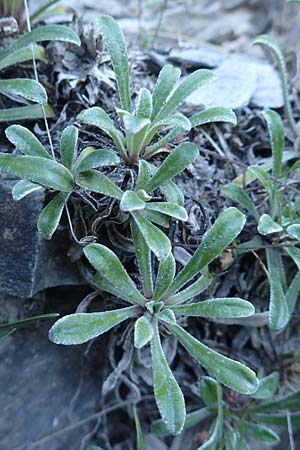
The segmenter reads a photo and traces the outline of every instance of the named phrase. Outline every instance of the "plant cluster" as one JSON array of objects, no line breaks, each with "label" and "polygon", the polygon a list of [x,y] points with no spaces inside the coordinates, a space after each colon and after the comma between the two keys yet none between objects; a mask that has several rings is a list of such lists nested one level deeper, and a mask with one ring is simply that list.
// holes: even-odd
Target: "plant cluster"
[{"label": "plant cluster", "polygon": [[[80,112],[78,119],[82,125],[97,128],[111,139],[110,148],[79,147],[78,127],[71,125],[63,129],[59,148],[51,155],[30,130],[20,125],[11,125],[6,130],[6,136],[16,149],[14,153],[0,153],[0,171],[21,178],[12,191],[13,199],[18,200],[39,189],[47,189],[52,198],[39,215],[37,226],[44,239],[51,239],[59,225],[64,209],[68,210],[68,201],[82,192],[112,199],[126,219],[139,273],[139,281],[134,281],[117,255],[99,236],[93,236],[95,243],[80,242],[92,273],[92,285],[98,290],[111,294],[114,300],[111,309],[99,312],[70,314],[58,320],[51,328],[48,338],[56,344],[73,345],[86,343],[131,318],[134,345],[138,350],[150,344],[154,395],[162,419],[152,425],[157,434],[180,434],[183,429],[211,417],[215,419],[209,440],[197,450],[216,449],[225,443],[226,450],[245,448],[244,438],[249,434],[271,444],[278,443],[278,436],[265,426],[266,413],[289,408],[299,397],[299,393],[273,402],[269,400],[277,390],[278,375],[274,374],[259,379],[249,367],[212,349],[193,336],[182,326],[184,316],[219,319],[237,319],[252,316],[255,312],[253,305],[247,300],[237,297],[198,299],[214,280],[208,265],[231,245],[237,254],[246,251],[236,241],[246,222],[246,216],[234,206],[221,212],[185,266],[178,269],[172,250],[172,244],[165,231],[172,220],[185,221],[189,218],[184,205],[184,196],[176,183],[176,176],[196,160],[199,149],[192,143],[171,144],[178,136],[206,123],[221,121],[236,125],[235,113],[227,108],[210,108],[187,117],[177,111],[183,101],[197,89],[214,79],[210,70],[197,70],[180,81],[180,70],[170,65],[163,67],[158,77],[153,93],[142,87],[133,106],[130,89],[129,66],[125,40],[119,25],[110,16],[103,16],[95,21],[110,55],[116,78],[120,103],[116,111],[118,118],[114,121],[101,107],[93,107]],[[286,171],[283,166],[284,129],[279,114],[269,110],[263,113],[268,126],[272,144],[273,164],[271,168],[252,166],[247,173],[247,184],[257,179],[266,190],[268,209],[262,213],[238,182],[225,186],[224,193],[234,201],[240,203],[257,222],[257,230],[260,235],[272,239],[270,247],[266,249],[267,267],[270,279],[270,298],[269,317],[271,329],[278,332],[284,329],[291,317],[300,289],[299,272],[288,282],[282,265],[282,253],[289,255],[300,269],[300,250],[297,246],[300,238],[300,220],[295,205],[286,205],[286,199],[280,189],[289,173],[296,169],[297,165]],[[197,363],[205,368],[210,376],[201,378],[199,388],[205,407],[187,414],[183,394],[168,364],[161,342],[165,333],[172,334]],[[43,59],[43,49],[38,46],[31,47],[33,43],[54,39],[79,44],[79,38],[68,28],[56,25],[46,25],[23,35],[0,54],[0,69],[29,59],[32,48],[37,59]],[[45,90],[34,80],[0,80],[0,91],[13,93],[45,105],[48,99]],[[266,400],[260,406],[255,404],[246,410],[232,412],[224,400],[220,383],[252,399]],[[135,174],[134,186],[128,189],[110,177],[111,168],[131,166]],[[13,117],[21,118],[31,113],[1,111],[5,122]],[[143,438],[136,410],[135,417],[139,449],[143,449]],[[113,309],[113,304],[122,304],[121,308]],[[13,331],[19,324],[10,324]]]}]

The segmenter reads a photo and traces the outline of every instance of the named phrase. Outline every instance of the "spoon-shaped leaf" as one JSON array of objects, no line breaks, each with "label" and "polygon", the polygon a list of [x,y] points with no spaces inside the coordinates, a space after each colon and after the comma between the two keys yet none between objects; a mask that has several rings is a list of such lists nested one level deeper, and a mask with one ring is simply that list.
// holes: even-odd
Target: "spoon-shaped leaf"
[{"label": "spoon-shaped leaf", "polygon": [[[6,57],[0,58],[0,70],[26,61],[32,60],[32,48],[30,47],[26,47],[7,55]],[[34,45],[33,50],[35,59],[41,61],[46,62],[45,51],[44,47],[38,45]]]},{"label": "spoon-shaped leaf", "polygon": [[269,322],[271,329],[277,332],[282,331],[287,324],[290,318],[288,306],[286,302],[284,290],[283,281],[281,275],[283,269],[281,256],[279,252],[274,249],[268,248],[266,250],[268,273],[269,271],[270,293],[269,320]]},{"label": "spoon-shaped leaf", "polygon": [[131,102],[130,91],[129,74],[127,50],[125,40],[123,33],[117,22],[111,16],[102,16],[95,20],[95,25],[100,29],[104,42],[111,57],[113,67],[115,72],[121,104],[122,108],[128,111],[131,111]]},{"label": "spoon-shaped leaf", "polygon": [[134,211],[141,210],[145,208],[145,203],[134,191],[130,191],[130,190],[125,192],[122,196],[120,203],[120,209],[125,212],[129,212]]},{"label": "spoon-shaped leaf", "polygon": [[37,42],[48,41],[59,41],[68,42],[80,46],[80,40],[77,34],[68,27],[61,25],[45,25],[40,27],[36,28],[30,32],[26,33],[20,37],[4,50],[0,52],[0,60],[5,57],[20,49],[28,46]]},{"label": "spoon-shaped leaf", "polygon": [[228,318],[232,318],[247,317],[252,315],[256,312],[253,306],[250,302],[239,298],[215,298],[196,303],[185,305],[171,307],[172,310],[177,314],[189,316],[200,317]]},{"label": "spoon-shaped leaf", "polygon": [[245,223],[246,219],[244,215],[238,209],[231,207],[222,212],[216,220],[212,227],[206,232],[200,245],[192,257],[176,278],[171,288],[170,293],[173,293],[182,287],[198,273],[203,270],[206,266],[225,250],[238,235],[241,231]]},{"label": "spoon-shaped leaf", "polygon": [[158,114],[155,119],[155,122],[160,120],[172,114],[174,110],[182,104],[184,100],[188,97],[197,89],[207,83],[212,81],[215,77],[211,71],[206,69],[199,69],[192,73],[180,84],[168,98],[164,105],[160,110]]},{"label": "spoon-shaped leaf", "polygon": [[283,150],[285,138],[285,132],[283,122],[279,114],[272,110],[266,110],[262,112],[262,113],[267,123],[268,128],[271,141],[272,152],[273,164],[273,176],[277,177],[281,177],[282,168],[282,164]]},{"label": "spoon-shaped leaf", "polygon": [[174,149],[164,161],[155,174],[147,184],[144,188],[148,193],[156,189],[174,177],[186,168],[190,164],[194,162],[198,155],[198,151],[195,145],[188,143],[182,143]]},{"label": "spoon-shaped leaf", "polygon": [[132,216],[135,222],[149,247],[153,252],[159,260],[161,260],[168,256],[171,251],[171,245],[169,240],[165,234],[148,220],[139,213],[135,212],[132,212]]},{"label": "spoon-shaped leaf", "polygon": [[161,70],[158,77],[154,90],[153,95],[153,105],[152,120],[155,118],[163,106],[166,100],[169,96],[180,77],[181,73],[180,69],[175,67],[171,65],[165,65]]},{"label": "spoon-shaped leaf", "polygon": [[112,181],[105,175],[95,170],[91,170],[79,173],[76,177],[76,182],[79,186],[87,189],[93,192],[96,192],[105,195],[107,195],[120,200],[123,194],[122,190]]},{"label": "spoon-shaped leaf", "polygon": [[212,107],[205,110],[195,114],[189,118],[192,128],[205,124],[215,122],[227,122],[235,126],[237,123],[237,119],[235,113],[231,109],[223,107]]},{"label": "spoon-shaped leaf", "polygon": [[176,262],[171,252],[165,259],[160,262],[159,266],[158,271],[153,298],[156,301],[160,300],[167,291],[171,285],[173,281],[175,274],[176,266]]},{"label": "spoon-shaped leaf", "polygon": [[153,336],[153,328],[147,316],[143,315],[136,321],[134,329],[134,346],[139,349],[146,345],[149,341],[150,342]]},{"label": "spoon-shaped leaf", "polygon": [[23,78],[15,78],[17,79],[4,80],[0,80],[0,93],[7,94],[11,94],[19,96],[36,103],[43,104],[47,104],[47,94],[43,86],[34,80]]},{"label": "spoon-shaped leaf", "polygon": [[65,316],[57,321],[52,327],[49,332],[49,339],[56,344],[69,345],[81,344],[99,336],[125,320],[136,316],[138,312],[137,306],[132,306],[110,311],[91,313],[77,313]]},{"label": "spoon-shaped leaf", "polygon": [[150,203],[146,203],[145,207],[146,209],[156,211],[182,221],[187,221],[188,217],[186,210],[181,206],[175,203],[167,202],[148,202]]},{"label": "spoon-shaped leaf", "polygon": [[239,392],[245,394],[251,394],[257,391],[258,381],[254,372],[242,363],[231,359],[211,349],[193,337],[178,325],[171,325],[167,325],[180,342],[197,362],[198,362],[208,371],[210,375],[216,378],[220,382],[226,386]]},{"label": "spoon-shaped leaf", "polygon": [[263,214],[259,219],[257,228],[258,232],[262,235],[268,235],[274,233],[279,233],[283,231],[283,230],[282,226],[275,222],[272,217],[268,214]]},{"label": "spoon-shaped leaf", "polygon": [[288,79],[288,75],[286,67],[285,59],[279,46],[275,39],[269,35],[261,35],[256,37],[253,43],[254,45],[257,44],[264,46],[271,54],[275,61],[279,69],[281,81],[284,100],[284,105],[285,113],[292,130],[296,136],[299,134],[298,128],[294,119],[289,97]]},{"label": "spoon-shaped leaf", "polygon": [[26,128],[20,125],[10,125],[5,131],[6,136],[9,141],[19,150],[26,155],[31,156],[37,156],[46,158],[51,159],[50,153],[48,153],[40,142],[32,132]]},{"label": "spoon-shaped leaf", "polygon": [[171,434],[176,435],[182,431],[185,421],[186,414],[185,407],[184,398],[180,388],[176,380],[169,367],[162,348],[157,324],[156,322],[154,329],[154,334],[151,343],[151,349],[152,363],[153,377],[154,393],[156,402],[162,418],[168,430]]},{"label": "spoon-shaped leaf", "polygon": [[139,117],[149,119],[151,118],[152,110],[152,98],[151,94],[148,89],[144,88],[141,88],[138,96],[135,114],[136,117]]},{"label": "spoon-shaped leaf", "polygon": [[197,280],[185,289],[168,298],[165,302],[169,305],[176,305],[184,302],[190,299],[195,297],[204,291],[209,287],[213,280],[213,276],[207,271],[207,273],[205,273]]},{"label": "spoon-shaped leaf", "polygon": [[67,126],[63,131],[61,136],[60,145],[61,162],[72,172],[74,161],[77,155],[78,129],[74,126]]},{"label": "spoon-shaped leaf", "polygon": [[119,164],[120,160],[115,152],[110,150],[102,149],[96,149],[93,147],[86,147],[80,154],[76,162],[76,172],[78,173],[89,170],[95,168],[106,166],[115,165]]},{"label": "spoon-shaped leaf", "polygon": [[115,127],[113,122],[108,115],[102,108],[98,107],[92,107],[81,112],[77,117],[79,121],[88,125],[97,127],[103,131],[110,136],[116,146],[124,158],[126,156],[126,152],[124,146],[124,137],[119,130]]},{"label": "spoon-shaped leaf", "polygon": [[84,248],[84,254],[95,269],[110,283],[119,291],[126,291],[127,295],[130,296],[133,302],[143,305],[145,303],[145,299],[137,289],[134,283],[127,273],[117,256],[108,248],[100,244],[90,244]]},{"label": "spoon-shaped leaf", "polygon": [[21,180],[15,184],[12,190],[12,196],[15,201],[21,200],[23,198],[29,194],[37,190],[44,188],[40,185],[26,180]]},{"label": "spoon-shaped leaf", "polygon": [[[17,107],[5,109],[0,109],[0,122],[19,121],[31,120],[36,119],[43,118],[44,116],[42,106],[38,104],[30,105],[21,107]],[[44,108],[47,118],[52,118],[56,116],[51,106],[48,103]]]},{"label": "spoon-shaped leaf", "polygon": [[152,267],[151,256],[151,251],[138,227],[134,221],[135,220],[131,220],[131,229],[133,240],[135,252],[140,273],[143,285],[144,295],[147,298],[151,298],[153,290]]},{"label": "spoon-shaped leaf", "polygon": [[44,239],[51,240],[52,236],[56,230],[60,221],[62,214],[68,195],[62,192],[61,192],[50,201],[47,205],[41,212],[39,215],[37,225],[39,231]]},{"label": "spoon-shaped leaf", "polygon": [[229,198],[235,202],[239,203],[243,208],[247,209],[250,214],[258,220],[260,216],[260,215],[253,202],[247,193],[241,187],[236,184],[232,183],[226,185],[222,187],[222,192],[225,196]]},{"label": "spoon-shaped leaf", "polygon": [[70,172],[62,165],[52,160],[41,157],[29,156],[17,156],[10,154],[0,153],[0,171],[23,178],[42,185],[43,186],[57,190],[66,192],[70,192],[73,188],[73,178]]}]

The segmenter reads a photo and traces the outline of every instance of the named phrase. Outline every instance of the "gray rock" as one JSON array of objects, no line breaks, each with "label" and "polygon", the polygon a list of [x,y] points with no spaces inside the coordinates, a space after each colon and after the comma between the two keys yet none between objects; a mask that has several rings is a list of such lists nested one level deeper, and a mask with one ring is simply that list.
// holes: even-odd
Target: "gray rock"
[{"label": "gray rock", "polygon": [[228,58],[221,63],[222,64],[213,71],[217,78],[211,83],[198,89],[187,99],[188,103],[194,106],[202,105],[206,107],[220,106],[237,109],[252,103],[257,106],[278,108],[283,105],[283,100],[279,76],[273,67],[269,64],[253,58],[250,58],[244,55],[235,55]]},{"label": "gray rock", "polygon": [[48,287],[63,285],[81,284],[82,280],[75,266],[69,260],[67,254],[67,240],[58,231],[50,242],[41,239],[37,230],[37,218],[44,205],[44,191],[37,191],[17,202],[12,199],[11,190],[16,180],[0,178],[0,292],[18,297],[31,297],[36,293]]},{"label": "gray rock", "polygon": [[171,51],[168,57],[168,61],[184,66],[196,68],[200,68],[204,67],[209,68],[214,68],[219,66],[227,57],[225,53],[220,50],[209,46],[198,48],[176,49]]}]

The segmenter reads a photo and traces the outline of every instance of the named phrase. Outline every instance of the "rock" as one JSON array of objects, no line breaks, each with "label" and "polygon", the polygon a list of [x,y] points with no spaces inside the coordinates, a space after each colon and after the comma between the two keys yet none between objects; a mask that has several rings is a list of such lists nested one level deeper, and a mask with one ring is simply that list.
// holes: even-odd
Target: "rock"
[{"label": "rock", "polygon": [[0,263],[0,292],[18,297],[31,297],[37,292],[49,287],[64,285],[82,284],[82,280],[75,265],[71,264],[67,256],[68,240],[61,233],[57,232],[51,241],[42,240],[37,230],[37,218],[44,205],[44,191],[37,191],[17,202],[12,199],[11,191],[16,181],[8,178],[0,178],[0,252],[1,256]]},{"label": "rock", "polygon": [[194,106],[202,105],[206,107],[221,106],[236,109],[246,106],[251,103],[261,107],[273,107],[278,108],[283,105],[283,99],[281,89],[279,76],[272,66],[259,60],[242,55],[233,55],[224,60],[214,72],[217,78],[211,83],[198,89],[188,98],[187,102]]},{"label": "rock", "polygon": [[172,63],[178,64],[183,66],[197,68],[214,68],[220,65],[226,58],[226,54],[219,49],[215,49],[207,45],[207,46],[199,48],[175,49],[171,51],[168,57],[168,61]]}]

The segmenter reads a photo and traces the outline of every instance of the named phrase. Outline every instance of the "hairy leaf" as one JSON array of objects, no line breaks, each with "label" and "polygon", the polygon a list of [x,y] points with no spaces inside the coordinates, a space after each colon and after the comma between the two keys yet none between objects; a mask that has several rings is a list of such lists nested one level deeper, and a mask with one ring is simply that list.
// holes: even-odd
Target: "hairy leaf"
[{"label": "hairy leaf", "polygon": [[252,315],[256,312],[253,306],[250,302],[239,298],[232,297],[234,298],[218,298],[206,300],[201,302],[178,306],[173,306],[171,309],[177,314],[189,316],[202,317],[229,318],[247,317]]},{"label": "hairy leaf", "polygon": [[162,348],[159,335],[158,326],[156,323],[153,337],[151,341],[151,349],[152,363],[153,377],[154,393],[156,402],[162,418],[169,432],[173,435],[179,434],[182,430],[184,426],[186,413],[184,398],[180,388],[176,380],[169,367]]},{"label": "hairy leaf", "polygon": [[155,174],[147,184],[144,188],[148,193],[156,189],[174,177],[186,168],[190,164],[194,162],[198,155],[198,151],[195,145],[188,143],[182,143],[174,149],[164,161],[159,168]]},{"label": "hairy leaf", "polygon": [[166,101],[180,77],[181,73],[180,69],[175,67],[171,65],[165,65],[161,70],[158,77],[154,90],[153,95],[153,104],[152,121],[156,117],[161,109],[164,105]]},{"label": "hairy leaf", "polygon": [[108,115],[102,108],[98,107],[92,107],[81,112],[77,117],[79,121],[88,125],[97,127],[103,131],[110,136],[116,146],[124,158],[126,156],[126,152],[124,146],[124,137],[119,130],[115,127],[113,122]]},{"label": "hairy leaf", "polygon": [[176,266],[176,262],[171,252],[166,258],[161,261],[159,265],[157,277],[155,285],[155,290],[153,296],[153,300],[157,301],[160,300],[170,287],[172,284],[175,274]]},{"label": "hairy leaf", "polygon": [[176,305],[184,302],[190,299],[195,297],[204,291],[209,287],[213,280],[212,276],[208,271],[204,274],[197,280],[185,289],[168,298],[166,303],[169,305]]},{"label": "hairy leaf", "polygon": [[186,210],[181,206],[177,204],[169,202],[148,202],[150,203],[146,203],[145,207],[147,210],[151,210],[156,211],[182,221],[187,221],[188,217]]},{"label": "hairy leaf", "polygon": [[152,114],[152,98],[151,94],[148,89],[144,88],[141,88],[138,96],[135,114],[137,118],[138,117],[143,118],[150,119]]},{"label": "hairy leaf", "polygon": [[[5,109],[0,110],[0,122],[18,121],[23,120],[21,121],[28,120],[39,119],[44,117],[43,111],[41,105],[28,105],[30,106],[17,107]],[[49,118],[55,117],[55,113],[50,105],[46,105],[45,108],[46,117]]]},{"label": "hairy leaf", "polygon": [[131,111],[131,102],[130,91],[129,74],[127,50],[125,40],[123,33],[116,21],[111,16],[102,16],[95,20],[95,25],[99,28],[102,34],[104,42],[111,57],[112,62],[116,77],[121,104],[122,108],[128,111]]},{"label": "hairy leaf", "polygon": [[198,273],[202,271],[206,266],[225,250],[238,235],[241,231],[245,223],[246,217],[238,209],[231,207],[222,212],[216,220],[213,226],[206,232],[200,245],[192,257],[175,279],[175,280],[169,293],[174,293],[182,287]]},{"label": "hairy leaf", "polygon": [[263,425],[259,425],[252,422],[247,421],[243,421],[243,425],[245,426],[245,430],[247,434],[251,436],[256,440],[262,442],[264,442],[271,445],[275,445],[279,443],[280,439],[277,433]]},{"label": "hairy leaf", "polygon": [[273,331],[278,332],[282,331],[287,324],[289,320],[289,312],[287,304],[285,298],[284,288],[281,277],[282,266],[282,262],[281,257],[279,252],[274,249],[268,248],[267,247],[266,251],[268,270],[269,274],[270,290],[269,322],[270,327]]},{"label": "hairy leaf", "polygon": [[122,196],[120,203],[120,209],[125,212],[129,212],[134,211],[141,210],[145,208],[145,202],[133,191],[130,190],[125,192]]},{"label": "hairy leaf", "polygon": [[40,142],[32,132],[26,128],[20,125],[10,125],[5,131],[6,136],[9,141],[19,150],[26,155],[31,156],[37,156],[46,158],[51,159],[50,153],[48,153]]},{"label": "hairy leaf", "polygon": [[266,110],[262,112],[262,113],[267,123],[269,133],[271,141],[272,152],[273,162],[273,176],[277,177],[281,177],[282,167],[282,162],[283,150],[285,138],[285,134],[283,122],[279,114],[272,110]]},{"label": "hairy leaf", "polygon": [[17,50],[28,46],[37,42],[46,41],[59,41],[68,42],[80,46],[80,40],[77,34],[68,27],[61,25],[52,25],[45,25],[37,28],[21,36],[5,49],[0,52],[0,60],[10,55]]},{"label": "hairy leaf", "polygon": [[44,47],[38,45],[34,45],[33,50],[33,55],[31,46],[23,48],[10,54],[5,57],[0,58],[0,70],[26,61],[31,61],[34,53],[35,59],[41,61],[46,62],[45,51]]},{"label": "hairy leaf", "polygon": [[136,256],[140,274],[143,285],[144,297],[149,298],[152,296],[153,288],[152,270],[151,253],[150,249],[147,244],[144,238],[136,224],[133,219],[131,222],[131,229],[135,251]]},{"label": "hairy leaf", "polygon": [[66,192],[70,192],[73,188],[73,178],[70,172],[63,166],[55,161],[41,157],[31,156],[17,156],[10,154],[6,154],[0,153],[0,171],[23,178],[42,185],[43,186],[57,190]]},{"label": "hairy leaf", "polygon": [[147,316],[143,315],[136,321],[134,331],[134,346],[139,349],[146,345],[149,341],[150,342],[153,336],[153,328]]},{"label": "hairy leaf", "polygon": [[260,215],[253,202],[249,196],[241,187],[236,184],[232,183],[225,185],[222,189],[222,193],[229,198],[235,202],[239,203],[241,206],[248,210],[249,213],[258,220],[260,216]]},{"label": "hairy leaf", "polygon": [[106,166],[115,165],[119,164],[120,160],[116,154],[116,153],[110,150],[102,149],[96,149],[93,147],[86,147],[80,154],[76,162],[76,172],[78,173],[89,170],[95,168]]},{"label": "hairy leaf", "polygon": [[29,194],[35,191],[39,190],[43,188],[41,185],[25,180],[21,180],[15,184],[12,190],[12,195],[13,199],[17,201],[20,200]]},{"label": "hairy leaf", "polygon": [[116,290],[121,292],[126,290],[127,296],[131,296],[132,302],[143,305],[145,303],[145,299],[137,289],[134,283],[127,273],[117,256],[109,249],[103,245],[99,244],[90,244],[84,248],[84,254],[92,265],[109,283],[113,285]]},{"label": "hairy leaf", "polygon": [[49,332],[49,339],[56,344],[71,345],[81,344],[97,337],[106,332],[123,321],[136,316],[138,312],[138,308],[134,306],[109,311],[92,313],[77,313],[65,316],[57,321],[52,327]]},{"label": "hairy leaf", "polygon": [[37,225],[39,231],[44,239],[50,240],[51,239],[59,224],[68,195],[62,192],[61,192],[50,201],[44,208],[39,215]]},{"label": "hairy leaf", "polygon": [[258,390],[250,397],[252,397],[256,399],[267,399],[274,396],[276,393],[278,389],[279,383],[279,376],[278,372],[273,372],[267,376],[260,379],[259,380]]},{"label": "hairy leaf", "polygon": [[210,70],[204,69],[199,69],[192,73],[182,82],[180,84],[168,98],[165,103],[160,110],[155,119],[155,123],[156,122],[167,117],[173,113],[175,109],[181,105],[186,98],[192,94],[195,90],[213,80],[214,76]]},{"label": "hairy leaf", "polygon": [[0,93],[7,94],[11,94],[19,96],[36,103],[43,104],[47,104],[47,94],[43,86],[34,80],[23,78],[14,78],[16,79],[0,80]]},{"label": "hairy leaf", "polygon": [[239,392],[245,394],[253,394],[257,389],[258,381],[254,372],[242,363],[231,359],[211,349],[193,337],[178,325],[168,325],[168,327],[191,355],[198,362],[213,376],[220,382],[226,386]]},{"label": "hairy leaf", "polygon": [[169,240],[165,234],[148,220],[140,214],[132,211],[132,216],[135,222],[149,247],[153,252],[159,260],[161,260],[168,256],[171,251],[171,245]]},{"label": "hairy leaf", "polygon": [[79,173],[76,177],[76,182],[79,186],[87,189],[93,192],[95,192],[115,198],[120,200],[123,194],[123,193],[119,187],[105,175],[101,173],[96,170],[91,170]]},{"label": "hairy leaf", "polygon": [[72,172],[74,160],[76,159],[77,153],[78,130],[75,126],[67,126],[63,131],[61,136],[60,145],[61,162]]},{"label": "hairy leaf", "polygon": [[215,122],[227,122],[236,127],[237,119],[235,113],[231,109],[222,107],[212,107],[205,110],[195,114],[189,118],[192,128],[205,124]]},{"label": "hairy leaf", "polygon": [[283,231],[283,230],[282,226],[275,222],[269,214],[263,214],[259,219],[257,228],[259,233],[262,235],[267,235],[275,233],[279,233]]}]

